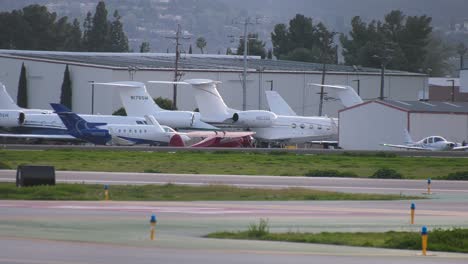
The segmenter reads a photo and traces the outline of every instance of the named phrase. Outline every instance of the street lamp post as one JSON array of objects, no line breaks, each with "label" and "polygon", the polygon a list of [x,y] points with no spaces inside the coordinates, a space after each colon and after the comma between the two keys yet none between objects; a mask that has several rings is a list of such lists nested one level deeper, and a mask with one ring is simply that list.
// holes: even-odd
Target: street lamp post
[{"label": "street lamp post", "polygon": [[455,80],[447,80],[447,82],[451,82],[452,83],[451,96],[451,101],[454,102],[455,100]]},{"label": "street lamp post", "polygon": [[93,116],[94,112],[94,81],[89,81],[87,82],[91,84],[92,95],[91,93],[91,113]]},{"label": "street lamp post", "polygon": [[357,83],[357,94],[360,95],[360,79],[355,79],[357,80],[352,80],[352,81]]}]

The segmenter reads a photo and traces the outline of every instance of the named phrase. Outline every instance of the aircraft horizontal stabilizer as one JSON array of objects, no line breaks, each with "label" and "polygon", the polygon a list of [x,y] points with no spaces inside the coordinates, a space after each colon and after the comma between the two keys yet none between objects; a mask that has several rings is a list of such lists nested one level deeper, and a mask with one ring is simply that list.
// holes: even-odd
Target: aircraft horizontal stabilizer
[{"label": "aircraft horizontal stabilizer", "polygon": [[308,84],[310,85],[328,88],[337,89],[337,94],[340,100],[345,107],[350,107],[364,102],[363,101],[362,99],[355,91],[351,86],[335,85],[326,85],[311,83]]},{"label": "aircraft horizontal stabilizer", "polygon": [[139,88],[143,88],[145,87],[144,83],[131,81],[124,81],[120,82],[94,82],[95,85],[114,86],[122,87]]}]

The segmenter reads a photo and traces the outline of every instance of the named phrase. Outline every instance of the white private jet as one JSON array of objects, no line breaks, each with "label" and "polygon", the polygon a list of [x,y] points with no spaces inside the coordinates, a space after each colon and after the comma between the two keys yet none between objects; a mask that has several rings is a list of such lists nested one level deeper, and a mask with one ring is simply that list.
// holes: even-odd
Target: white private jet
[{"label": "white private jet", "polygon": [[161,126],[153,116],[145,116],[149,125],[123,125],[117,124],[95,123],[88,122],[61,104],[50,104],[53,108],[67,128],[70,135],[84,141],[99,145],[134,145],[141,144],[158,145],[180,147],[185,147],[187,141],[194,137],[201,137],[205,139],[188,147],[249,147],[251,144],[250,138],[253,132],[219,132],[215,131],[207,132],[207,131],[187,133],[180,133],[175,131],[168,127]]},{"label": "white private jet", "polygon": [[[290,109],[278,109],[283,114],[277,114],[271,111],[259,110],[254,110],[242,111],[229,108],[225,103],[218,91],[216,86],[221,82],[206,79],[191,79],[176,83],[181,84],[190,84],[194,89],[196,102],[201,114],[201,120],[211,124],[222,125],[229,125],[253,131],[255,132],[254,137],[259,140],[267,142],[298,143],[307,142],[313,140],[320,140],[327,139],[337,134],[337,122],[336,118],[309,116],[298,116]],[[164,83],[171,84],[175,82],[154,81],[148,81],[151,83]]]},{"label": "white private jet", "polygon": [[[0,92],[0,131],[1,129],[0,137],[9,138],[49,139],[52,140],[77,140],[69,134],[66,128],[58,116],[50,110],[30,109],[21,108],[15,103],[6,90],[5,86],[1,83]],[[128,124],[136,125],[138,124],[145,125],[147,121],[142,117],[129,117],[102,115],[79,115],[88,122],[99,123]]]},{"label": "white private jet", "polygon": [[464,150],[468,149],[468,146],[463,146],[462,144],[448,141],[444,138],[440,136],[430,136],[416,142],[413,141],[408,131],[405,128],[405,144],[403,145],[387,144],[383,143],[382,146],[411,150],[415,150],[438,151],[457,151]]},{"label": "white private jet", "polygon": [[219,130],[219,129],[202,121],[198,112],[187,111],[165,110],[160,108],[154,101],[147,91],[146,87],[142,82],[128,81],[121,81],[119,82],[95,83],[93,84],[97,85],[112,86],[117,87],[122,102],[128,116],[141,117],[148,115],[154,116],[159,123],[176,129],[193,130]]}]

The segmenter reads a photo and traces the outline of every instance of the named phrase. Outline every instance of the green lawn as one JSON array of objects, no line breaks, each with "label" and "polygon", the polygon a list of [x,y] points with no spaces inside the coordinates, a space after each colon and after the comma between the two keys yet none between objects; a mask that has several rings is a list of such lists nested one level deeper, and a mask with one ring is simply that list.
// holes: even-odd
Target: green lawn
[{"label": "green lawn", "polygon": [[[383,233],[346,233],[338,232],[334,233],[326,232],[314,234],[315,233],[300,233],[296,232],[282,233],[270,233],[268,229],[268,224],[260,222],[259,226],[254,224],[250,226],[248,231],[211,233],[206,237],[215,238],[261,240],[325,244],[342,245],[368,247],[421,250],[421,235],[417,232],[396,232],[392,231]],[[438,229],[430,231],[428,235],[428,250],[433,251],[459,252],[468,253],[468,229],[457,229],[445,230]]]},{"label": "green lawn", "polygon": [[206,152],[159,152],[109,151],[105,150],[95,151],[71,150],[22,151],[10,150],[0,150],[0,168],[8,168],[15,169],[19,164],[42,165],[53,165],[59,170],[101,171],[120,172],[151,172],[174,173],[224,174],[249,175],[305,175],[308,171],[321,170],[334,170],[344,174],[350,173],[363,177],[369,177],[377,170],[381,168],[389,168],[394,169],[403,174],[405,178],[416,179],[434,178],[445,176],[449,173],[460,171],[468,171],[468,162],[466,158],[408,157],[402,157],[378,155],[356,156],[347,154],[327,155],[289,154],[285,153],[276,154],[250,153]]},{"label": "green lawn", "polygon": [[[331,192],[297,188],[273,190],[269,189],[240,188],[228,186],[186,186],[170,184],[164,185],[149,185],[141,186],[119,185],[111,185],[109,191],[110,199],[118,201],[281,201],[304,200],[386,200],[419,199],[419,197],[414,197],[394,195],[366,194],[355,194]],[[104,192],[103,185],[69,184],[58,184],[55,186],[39,186],[18,188],[12,183],[0,183],[0,199],[7,199],[12,200],[16,199],[27,200],[104,200]]]}]

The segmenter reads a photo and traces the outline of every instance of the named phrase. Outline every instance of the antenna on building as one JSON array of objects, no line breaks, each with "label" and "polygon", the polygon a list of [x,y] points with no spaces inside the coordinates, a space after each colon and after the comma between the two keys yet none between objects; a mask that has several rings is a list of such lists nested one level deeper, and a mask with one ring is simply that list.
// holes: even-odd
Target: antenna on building
[{"label": "antenna on building", "polygon": [[[179,46],[183,45],[180,42],[181,38],[186,40],[191,38],[190,37],[182,35],[180,23],[179,25],[178,23],[177,28],[176,35],[173,37],[165,37],[169,39],[173,39],[176,41],[175,56],[175,63],[174,78],[174,82],[178,82],[181,78],[183,75],[183,73],[179,72],[179,67],[178,67],[180,56]],[[173,108],[176,109],[177,107],[177,84],[175,83],[173,85]]]}]

